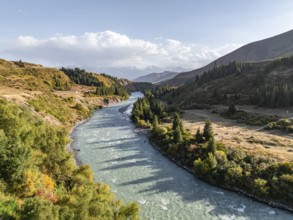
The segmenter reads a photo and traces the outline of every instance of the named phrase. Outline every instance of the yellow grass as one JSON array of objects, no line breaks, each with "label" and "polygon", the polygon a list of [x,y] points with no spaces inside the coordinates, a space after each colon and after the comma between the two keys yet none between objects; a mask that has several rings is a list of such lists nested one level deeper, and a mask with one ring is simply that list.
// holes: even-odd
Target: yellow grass
[{"label": "yellow grass", "polygon": [[186,110],[181,116],[183,120],[184,125],[192,134],[196,133],[197,128],[203,129],[204,123],[206,119],[210,119],[213,123],[213,128],[216,140],[222,142],[227,146],[234,147],[239,147],[245,151],[249,153],[260,155],[264,155],[269,156],[279,161],[293,161],[293,135],[277,131],[268,132],[261,129],[261,127],[250,126],[242,124],[236,123],[235,121],[223,119],[219,115],[213,114],[208,110]]}]

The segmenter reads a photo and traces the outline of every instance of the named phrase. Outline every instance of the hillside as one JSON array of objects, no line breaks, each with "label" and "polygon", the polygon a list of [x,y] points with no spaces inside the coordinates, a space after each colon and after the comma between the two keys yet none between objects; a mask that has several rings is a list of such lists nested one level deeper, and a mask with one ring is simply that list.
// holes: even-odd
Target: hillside
[{"label": "hillside", "polygon": [[120,79],[119,82],[124,88],[131,92],[140,91],[150,90],[156,88],[157,86],[151,83],[145,82],[134,82],[127,79]]},{"label": "hillside", "polygon": [[[31,64],[22,62],[11,62],[0,59],[0,219],[113,219],[114,217],[124,219],[130,216],[136,219],[138,215],[138,208],[136,204],[124,205],[116,199],[114,194],[107,185],[100,183],[95,183],[92,172],[89,166],[84,165],[77,167],[74,162],[73,154],[67,146],[70,142],[68,135],[75,123],[90,116],[94,109],[125,98],[126,96],[114,95],[120,91],[114,89],[122,87],[109,76],[103,75],[95,75],[85,72],[81,73],[79,80],[84,80],[78,84],[67,75],[62,71],[52,68],[45,68],[40,65]],[[105,95],[97,94],[100,88],[109,94]],[[101,86],[95,85],[86,85],[90,82],[99,82]]]},{"label": "hillside", "polygon": [[133,82],[142,82],[157,83],[171,79],[180,73],[177,72],[165,71],[164,72],[158,73],[152,73],[142,76],[139,77],[133,80]]},{"label": "hillside", "polygon": [[174,78],[163,83],[165,85],[179,86],[195,78],[196,75],[201,75],[205,71],[211,70],[214,66],[219,65],[226,64],[233,61],[260,61],[274,59],[279,57],[283,57],[293,55],[293,45],[292,41],[293,37],[293,30],[288,31],[288,32],[262,40],[251,43],[244,46],[224,56],[223,56],[209,64],[201,68],[186,72],[181,73],[174,77]]},{"label": "hillside", "polygon": [[293,56],[272,61],[249,63],[241,63],[233,62],[226,65],[222,65],[205,72],[194,80],[194,81],[184,85],[165,94],[161,97],[169,101],[168,102],[184,108],[194,108],[199,105],[206,104],[228,104],[232,103],[239,104],[251,104],[266,107],[289,107],[293,106]]}]

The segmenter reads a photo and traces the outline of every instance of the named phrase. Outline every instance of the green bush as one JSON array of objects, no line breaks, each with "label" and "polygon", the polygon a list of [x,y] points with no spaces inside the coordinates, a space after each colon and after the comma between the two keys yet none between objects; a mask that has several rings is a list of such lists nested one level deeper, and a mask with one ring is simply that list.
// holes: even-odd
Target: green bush
[{"label": "green bush", "polygon": [[266,129],[268,130],[277,129],[292,133],[293,133],[293,119],[291,118],[287,118],[289,119],[282,119],[275,122],[268,123],[265,128]]},{"label": "green bush", "polygon": [[156,130],[155,131],[155,135],[159,136],[160,137],[166,135],[168,131],[166,127],[162,126],[158,126]]}]

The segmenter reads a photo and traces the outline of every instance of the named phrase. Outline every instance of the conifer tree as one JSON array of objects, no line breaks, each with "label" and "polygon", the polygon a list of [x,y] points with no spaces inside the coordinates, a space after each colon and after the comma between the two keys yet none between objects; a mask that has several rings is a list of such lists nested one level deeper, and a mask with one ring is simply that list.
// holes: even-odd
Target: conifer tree
[{"label": "conifer tree", "polygon": [[158,119],[157,115],[154,115],[153,124],[152,122],[153,127],[153,131],[156,131],[159,125]]},{"label": "conifer tree", "polygon": [[195,138],[196,143],[202,143],[203,142],[203,138],[199,128],[198,128],[196,133]]},{"label": "conifer tree", "polygon": [[176,112],[173,119],[173,122],[172,129],[175,130],[177,129],[178,126],[179,128],[180,122],[179,116]]},{"label": "conifer tree", "polygon": [[205,124],[203,132],[203,136],[205,139],[205,141],[208,141],[212,136],[213,138],[213,132],[211,124],[211,122],[212,121],[208,120],[205,122]]},{"label": "conifer tree", "polygon": [[182,135],[179,127],[177,127],[175,131],[173,133],[173,138],[175,143],[179,143],[183,141]]},{"label": "conifer tree", "polygon": [[214,153],[217,149],[217,148],[214,137],[213,136],[209,138],[207,149],[208,149],[208,152]]},{"label": "conifer tree", "polygon": [[180,131],[184,133],[185,131],[182,121],[180,121],[179,124]]}]

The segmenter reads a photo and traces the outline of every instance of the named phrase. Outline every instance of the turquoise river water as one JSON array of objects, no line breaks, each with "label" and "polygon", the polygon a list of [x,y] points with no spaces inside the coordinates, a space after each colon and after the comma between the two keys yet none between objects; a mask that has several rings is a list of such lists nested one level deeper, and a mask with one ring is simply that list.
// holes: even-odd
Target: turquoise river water
[{"label": "turquoise river water", "polygon": [[[293,219],[293,214],[282,210],[276,209],[243,196],[208,184],[198,179],[162,155],[150,144],[144,135],[139,134],[134,131],[135,127],[129,119],[129,115],[132,107],[131,104],[139,97],[143,95],[140,93],[133,93],[130,99],[108,107],[96,111],[90,119],[76,128],[72,134],[73,141],[72,147],[79,150],[76,157],[85,164],[89,164],[93,170],[97,182],[102,182],[108,184],[115,193],[117,197],[125,202],[137,201],[140,205],[141,215],[142,219],[156,219],[160,220],[169,219],[195,220],[216,219],[252,219],[263,220],[278,219],[282,220]],[[124,113],[120,113],[118,109],[129,106]]]}]

